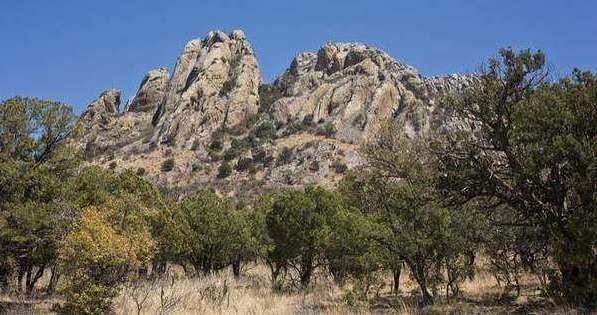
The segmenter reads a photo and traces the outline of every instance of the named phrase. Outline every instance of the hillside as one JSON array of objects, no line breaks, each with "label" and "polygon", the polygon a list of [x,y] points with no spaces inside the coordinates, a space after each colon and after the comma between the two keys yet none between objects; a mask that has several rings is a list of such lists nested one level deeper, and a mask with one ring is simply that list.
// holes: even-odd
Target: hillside
[{"label": "hillside", "polygon": [[191,40],[185,46],[171,75],[166,68],[152,69],[142,80],[134,99],[128,104],[122,104],[120,90],[112,89],[103,92],[81,115],[76,143],[85,149],[86,160],[108,167],[138,169],[158,185],[183,192],[205,184],[210,184],[231,195],[246,196],[272,188],[300,186],[311,183],[331,187],[338,181],[342,173],[363,163],[358,152],[358,146],[375,136],[376,131],[385,120],[394,119],[402,123],[405,134],[414,136],[430,128],[442,128],[442,120],[434,110],[442,96],[467,84],[473,79],[471,75],[452,74],[440,77],[424,77],[412,67],[401,63],[377,48],[358,43],[326,43],[316,52],[304,52],[297,55],[286,70],[271,84],[263,83],[257,57],[244,33],[237,29],[229,34],[218,31],[210,32],[205,38]]}]

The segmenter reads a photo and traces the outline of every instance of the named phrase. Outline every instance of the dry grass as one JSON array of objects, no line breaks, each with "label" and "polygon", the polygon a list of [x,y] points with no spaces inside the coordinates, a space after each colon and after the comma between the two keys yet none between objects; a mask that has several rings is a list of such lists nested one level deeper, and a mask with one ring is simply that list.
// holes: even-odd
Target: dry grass
[{"label": "dry grass", "polygon": [[[312,287],[305,291],[300,291],[291,289],[281,292],[273,290],[270,282],[268,269],[262,265],[256,265],[247,270],[240,279],[235,279],[228,270],[217,275],[189,279],[173,268],[166,278],[158,280],[146,280],[126,286],[119,297],[114,302],[115,314],[295,314],[506,314],[518,313],[525,314],[581,314],[577,310],[554,306],[538,294],[538,284],[531,276],[523,277],[521,295],[517,297],[510,295],[504,298],[504,291],[490,274],[480,271],[474,279],[465,281],[461,286],[462,297],[449,301],[440,294],[435,305],[426,307],[419,306],[418,286],[409,276],[407,271],[401,279],[399,294],[392,294],[390,279],[382,277],[382,281],[371,286],[366,299],[359,295],[353,282],[340,287],[328,278],[322,275],[317,276]],[[54,298],[22,298],[0,295],[0,305],[10,305],[9,309],[4,310],[9,314],[51,314],[51,306],[61,300]]]},{"label": "dry grass", "polygon": [[341,296],[340,288],[329,283],[320,283],[312,289],[304,293],[275,292],[271,287],[265,267],[259,265],[250,270],[240,279],[234,279],[231,273],[227,272],[217,275],[197,278],[176,280],[174,275],[165,280],[149,281],[141,285],[131,285],[126,288],[115,304],[118,314],[137,314],[138,305],[141,305],[141,314],[289,314],[308,314],[315,313],[342,314],[351,313],[351,309],[336,302]]},{"label": "dry grass", "polygon": [[414,281],[406,274],[401,281],[401,291],[397,296],[391,292],[389,279],[372,288],[366,298],[349,299],[350,294],[355,292],[353,283],[340,287],[326,277],[320,276],[316,279],[316,284],[304,292],[295,291],[279,292],[272,289],[269,280],[268,270],[263,266],[255,266],[240,279],[234,279],[231,273],[227,272],[218,275],[191,279],[178,279],[172,274],[168,280],[153,281],[127,287],[115,303],[117,314],[136,314],[140,304],[141,314],[386,314],[508,314],[514,312],[542,314],[577,314],[574,310],[553,307],[536,294],[536,284],[531,277],[525,278],[523,292],[520,297],[509,300],[503,300],[503,290],[489,274],[483,272],[473,279],[462,284],[463,296],[456,300],[447,301],[444,296],[439,295],[437,304],[431,307],[421,307],[418,303],[418,289]]}]

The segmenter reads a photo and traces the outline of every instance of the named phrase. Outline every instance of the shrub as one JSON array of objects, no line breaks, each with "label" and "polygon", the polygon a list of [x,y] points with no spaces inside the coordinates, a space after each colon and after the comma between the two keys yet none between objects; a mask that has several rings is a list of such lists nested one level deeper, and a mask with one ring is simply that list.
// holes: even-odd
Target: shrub
[{"label": "shrub", "polygon": [[136,175],[139,176],[143,176],[147,173],[146,172],[145,168],[141,167],[139,167],[136,172]]},{"label": "shrub", "polygon": [[218,177],[221,178],[226,178],[231,175],[232,171],[232,167],[230,165],[228,161],[223,161],[220,165],[218,169]]},{"label": "shrub", "polygon": [[250,142],[245,138],[239,139],[236,138],[232,140],[230,148],[225,151],[223,156],[224,160],[229,161],[239,156],[243,151],[247,150],[250,146]]},{"label": "shrub", "polygon": [[332,165],[332,167],[335,171],[336,173],[341,174],[345,173],[346,172],[348,168],[346,164],[339,160],[336,160]]},{"label": "shrub", "polygon": [[255,134],[258,138],[263,139],[274,139],[276,136],[276,128],[272,122],[268,120],[269,121],[264,121],[259,124],[256,128],[255,130]]},{"label": "shrub", "polygon": [[196,150],[200,147],[200,141],[197,139],[195,139],[192,144],[191,146],[191,150],[195,151]]},{"label": "shrub", "polygon": [[164,172],[168,172],[172,170],[174,168],[175,162],[173,158],[169,158],[162,162],[161,167],[161,171]]},{"label": "shrub", "polygon": [[221,140],[217,139],[213,139],[209,146],[209,149],[212,151],[218,152],[222,150],[223,146]]},{"label": "shrub", "polygon": [[337,130],[333,123],[329,122],[326,122],[323,126],[318,132],[318,134],[323,135],[327,137],[331,137],[335,135],[337,131]]},{"label": "shrub", "polygon": [[270,113],[272,109],[271,106],[275,101],[283,97],[283,93],[282,93],[281,89],[274,85],[262,84],[259,88],[258,93],[259,91],[259,98],[260,102],[259,111],[261,113]]},{"label": "shrub", "polygon": [[313,172],[317,172],[318,171],[320,167],[319,166],[319,162],[315,160],[311,162],[309,166],[309,170]]},{"label": "shrub", "polygon": [[112,170],[116,168],[117,167],[117,163],[115,161],[111,161],[113,162],[110,162],[109,167],[109,169],[113,169]]},{"label": "shrub", "polygon": [[284,134],[285,136],[289,135],[302,132],[308,129],[308,126],[305,126],[302,122],[298,122],[294,121],[290,123],[289,123]]},{"label": "shrub", "polygon": [[237,162],[236,169],[237,171],[242,172],[250,168],[253,164],[253,160],[250,158],[239,158]]},{"label": "shrub", "polygon": [[215,151],[209,150],[208,152],[208,156],[209,156],[211,161],[218,161],[222,159],[222,154],[219,153]]},{"label": "shrub", "polygon": [[253,161],[256,163],[263,163],[266,158],[266,150],[262,148],[257,148],[253,150]]},{"label": "shrub", "polygon": [[304,127],[308,127],[313,126],[313,115],[311,114],[307,114],[303,119],[302,124]]},{"label": "shrub", "polygon": [[293,150],[287,147],[284,147],[281,152],[278,156],[277,163],[275,164],[279,165],[283,165],[287,164],[291,162],[293,158]]}]

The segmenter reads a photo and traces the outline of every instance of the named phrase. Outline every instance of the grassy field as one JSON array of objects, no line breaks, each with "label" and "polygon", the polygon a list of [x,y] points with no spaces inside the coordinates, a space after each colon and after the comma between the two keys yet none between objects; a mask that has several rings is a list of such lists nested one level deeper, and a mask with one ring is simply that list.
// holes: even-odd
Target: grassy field
[{"label": "grassy field", "polygon": [[[418,293],[416,285],[407,274],[403,276],[398,294],[391,293],[391,284],[389,275],[372,282],[365,298],[362,291],[353,283],[348,283],[340,287],[327,277],[319,275],[309,290],[301,291],[292,289],[276,290],[272,289],[267,268],[262,265],[248,267],[241,279],[235,279],[230,272],[224,272],[217,275],[190,279],[183,277],[181,273],[173,271],[160,280],[148,280],[128,285],[114,302],[114,310],[116,314],[388,314],[550,314],[581,314],[577,310],[553,306],[549,300],[541,297],[537,282],[531,277],[524,278],[520,296],[503,295],[503,290],[489,274],[481,271],[473,280],[469,280],[462,284],[462,297],[448,301],[439,291],[435,305],[423,307],[418,304]],[[57,297],[42,297],[20,298],[15,295],[5,295],[0,297],[0,301],[6,314],[53,314],[52,306],[61,300]]]}]

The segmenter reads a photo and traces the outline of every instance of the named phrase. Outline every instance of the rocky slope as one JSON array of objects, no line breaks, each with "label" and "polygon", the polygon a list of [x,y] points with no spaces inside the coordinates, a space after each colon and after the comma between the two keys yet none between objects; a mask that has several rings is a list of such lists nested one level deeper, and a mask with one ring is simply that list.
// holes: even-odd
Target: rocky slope
[{"label": "rocky slope", "polygon": [[230,35],[215,30],[204,38],[190,41],[184,48],[171,75],[163,68],[152,70],[144,77],[136,95],[128,107],[120,110],[120,92],[114,89],[103,92],[81,116],[76,142],[83,147],[90,162],[117,168],[135,168],[161,186],[183,193],[204,185],[213,185],[223,192],[240,196],[249,196],[268,189],[316,183],[332,187],[346,170],[363,163],[357,151],[360,145],[373,137],[380,126],[387,118],[402,122],[405,133],[414,136],[430,128],[438,128],[434,123],[435,108],[441,96],[471,83],[473,76],[455,74],[442,77],[425,78],[411,67],[398,62],[381,50],[360,43],[327,43],[316,52],[305,52],[296,56],[287,70],[271,84],[262,84],[257,58],[243,31],[233,31]]}]

